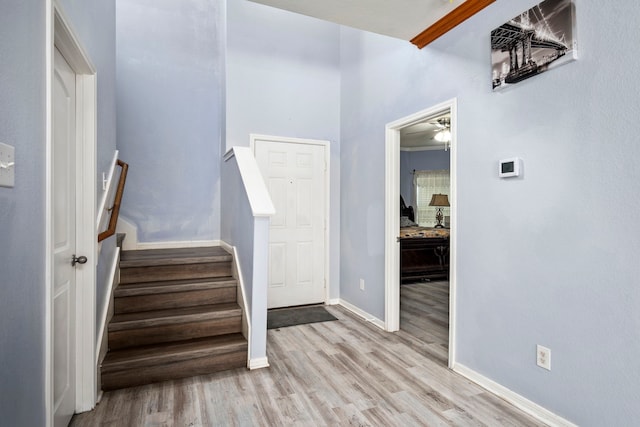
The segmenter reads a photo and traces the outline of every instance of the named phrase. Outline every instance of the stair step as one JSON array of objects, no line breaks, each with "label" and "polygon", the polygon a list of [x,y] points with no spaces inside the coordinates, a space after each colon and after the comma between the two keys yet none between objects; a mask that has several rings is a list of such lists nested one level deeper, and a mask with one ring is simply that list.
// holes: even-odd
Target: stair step
[{"label": "stair step", "polygon": [[202,305],[211,305],[221,303],[229,303],[236,302],[237,296],[237,281],[229,276],[224,278],[203,279],[125,284],[117,287],[114,292],[114,313],[129,313],[139,311],[159,310]]},{"label": "stair step", "polygon": [[143,283],[174,280],[183,280],[209,278],[223,277],[227,277],[231,276],[231,261],[213,262],[179,265],[163,265],[139,267],[131,267],[121,268],[120,284]]},{"label": "stair step", "polygon": [[226,251],[220,247],[214,247],[183,248],[163,249],[136,250],[128,251],[123,251],[120,260],[120,268],[158,266],[194,264],[231,261],[231,255]]},{"label": "stair step", "polygon": [[213,336],[242,332],[242,309],[235,303],[226,303],[193,307],[184,307],[175,309],[115,314],[110,322],[108,330],[109,348],[113,350],[130,347]]},{"label": "stair step", "polygon": [[247,351],[247,340],[240,334],[229,334],[224,336],[210,337],[165,344],[150,345],[110,352],[102,364],[102,373],[108,373],[154,365],[171,363],[181,360],[186,357],[195,358],[209,356],[213,356],[236,351]]},{"label": "stair step", "polygon": [[240,334],[231,334],[226,336],[211,337],[161,345],[152,345],[110,352],[105,359],[101,368],[103,389],[107,390],[134,386],[161,381],[211,373],[223,370],[245,367],[247,356],[247,340]]},{"label": "stair step", "polygon": [[173,281],[149,282],[137,283],[120,285],[114,291],[114,298],[156,294],[211,289],[218,289],[228,287],[237,287],[237,280],[228,276],[227,277],[196,279],[177,280]]},{"label": "stair step", "polygon": [[122,251],[120,258],[120,282],[113,295],[113,314],[108,327],[108,352],[101,366],[101,382],[103,390],[109,390],[210,373],[228,369],[246,367],[248,348],[247,341],[241,334],[243,313],[237,302],[237,281],[231,277],[232,255],[219,247],[164,249]]}]

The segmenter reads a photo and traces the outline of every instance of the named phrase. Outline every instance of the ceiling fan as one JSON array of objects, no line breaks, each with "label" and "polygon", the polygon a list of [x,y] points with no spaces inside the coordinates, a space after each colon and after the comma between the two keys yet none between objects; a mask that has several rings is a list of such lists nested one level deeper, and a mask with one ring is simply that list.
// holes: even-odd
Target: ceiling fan
[{"label": "ceiling fan", "polygon": [[440,117],[435,121],[430,123],[435,126],[439,127],[439,131],[433,136],[436,141],[444,143],[444,149],[446,152],[451,141],[451,124],[450,117]]}]

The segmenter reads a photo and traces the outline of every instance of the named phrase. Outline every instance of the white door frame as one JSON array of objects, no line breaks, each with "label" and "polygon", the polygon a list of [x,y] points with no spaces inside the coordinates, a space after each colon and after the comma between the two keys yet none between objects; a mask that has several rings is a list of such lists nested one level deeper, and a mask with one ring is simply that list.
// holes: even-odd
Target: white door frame
[{"label": "white door frame", "polygon": [[53,297],[52,293],[53,277],[53,253],[52,249],[53,235],[53,101],[54,48],[58,48],[76,74],[76,172],[76,254],[87,256],[88,262],[76,269],[76,394],[75,411],[80,412],[92,409],[95,405],[97,394],[96,335],[95,330],[96,302],[97,230],[95,225],[96,211],[96,155],[97,97],[96,70],[56,0],[46,0],[46,162],[45,247],[45,391],[46,425],[53,426],[53,348],[52,333]]},{"label": "white door frame", "polygon": [[325,227],[324,234],[325,254],[324,265],[325,281],[325,305],[330,305],[330,212],[330,142],[326,140],[320,140],[275,136],[256,134],[250,134],[250,148],[255,157],[256,150],[255,143],[259,141],[275,142],[296,144],[319,145],[323,147],[325,160],[325,169],[324,173],[325,183]]},{"label": "white door frame", "polygon": [[451,131],[452,139],[451,143],[450,164],[451,185],[450,194],[451,206],[450,210],[451,222],[450,249],[450,285],[449,308],[449,368],[453,369],[455,362],[456,309],[457,247],[457,135],[456,129],[457,117],[457,98],[452,99],[390,123],[386,125],[385,172],[385,329],[390,332],[398,331],[400,324],[400,259],[398,237],[398,232],[400,225],[399,201],[400,197],[400,130],[434,116],[450,111],[451,117]]}]

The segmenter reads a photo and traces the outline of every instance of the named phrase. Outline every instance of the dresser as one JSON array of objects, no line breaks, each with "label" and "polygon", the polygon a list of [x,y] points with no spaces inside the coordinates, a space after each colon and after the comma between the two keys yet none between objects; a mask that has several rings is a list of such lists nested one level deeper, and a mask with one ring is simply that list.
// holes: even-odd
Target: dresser
[{"label": "dresser", "polygon": [[[448,279],[449,275],[449,239],[448,230],[423,228],[422,232],[403,233],[403,228],[399,237],[400,249],[400,278],[401,282],[418,281],[424,279]],[[418,227],[412,227],[413,230],[418,229]]]}]

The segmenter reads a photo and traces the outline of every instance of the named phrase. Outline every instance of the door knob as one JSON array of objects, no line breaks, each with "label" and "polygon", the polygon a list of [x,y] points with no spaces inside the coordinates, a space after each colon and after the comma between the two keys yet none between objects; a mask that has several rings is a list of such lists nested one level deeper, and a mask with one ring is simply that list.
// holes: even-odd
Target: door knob
[{"label": "door knob", "polygon": [[72,256],[72,260],[71,265],[74,266],[78,263],[79,264],[85,264],[87,261],[87,257],[85,256],[76,257],[76,256],[74,253]]}]

